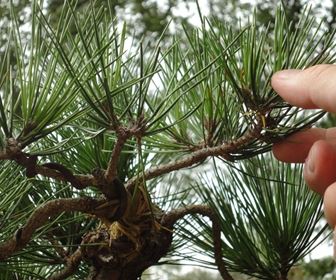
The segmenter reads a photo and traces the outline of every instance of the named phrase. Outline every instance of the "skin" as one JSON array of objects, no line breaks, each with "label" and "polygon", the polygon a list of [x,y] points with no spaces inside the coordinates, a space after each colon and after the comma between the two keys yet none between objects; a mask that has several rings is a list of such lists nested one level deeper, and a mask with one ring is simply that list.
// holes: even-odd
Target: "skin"
[{"label": "skin", "polygon": [[[324,204],[324,212],[327,220],[331,227],[335,229],[336,221],[336,127],[326,129],[318,128],[313,128],[298,133],[273,146],[273,153],[278,160],[290,163],[291,162],[305,163],[303,175],[305,180],[309,187],[323,196]],[[302,70],[285,70],[275,73],[272,78],[272,87],[281,97],[292,105],[308,109],[322,109],[331,112],[336,113],[336,65],[318,65]]]}]

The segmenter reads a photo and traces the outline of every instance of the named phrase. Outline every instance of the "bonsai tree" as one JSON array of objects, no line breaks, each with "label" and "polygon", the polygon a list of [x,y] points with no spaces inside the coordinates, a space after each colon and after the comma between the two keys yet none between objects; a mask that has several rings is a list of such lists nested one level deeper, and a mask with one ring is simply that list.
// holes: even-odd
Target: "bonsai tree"
[{"label": "bonsai tree", "polygon": [[292,24],[281,7],[276,10],[275,20],[266,27],[257,28],[254,20],[240,27],[239,32],[224,23],[200,16],[202,26],[171,37],[168,43],[159,39],[155,47],[146,47],[145,40],[136,43],[126,37],[127,25],[115,21],[110,10],[89,8],[77,13],[72,4],[65,4],[56,28],[50,24],[38,2],[33,0],[30,40],[27,45],[21,40],[19,27],[12,11],[13,24],[8,31],[5,58],[1,61],[0,96],[1,158],[0,187],[0,270],[2,279],[139,279],[147,268],[162,263],[190,260],[217,269],[224,279],[234,279],[230,272],[239,272],[262,279],[286,279],[290,268],[317,245],[327,226],[318,227],[321,215],[321,200],[305,187],[300,175],[302,167],[281,165],[267,153],[275,142],[297,131],[311,126],[323,116],[323,112],[305,112],[286,103],[271,89],[270,80],[273,73],[284,68],[302,68],[321,63],[332,63],[334,59],[334,33],[325,33],[307,11],[296,24]]}]

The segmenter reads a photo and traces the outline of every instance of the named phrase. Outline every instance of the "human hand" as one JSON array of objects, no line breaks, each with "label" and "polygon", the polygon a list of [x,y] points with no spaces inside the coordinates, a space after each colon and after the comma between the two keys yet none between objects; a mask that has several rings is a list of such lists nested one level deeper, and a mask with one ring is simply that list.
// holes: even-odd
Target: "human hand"
[{"label": "human hand", "polygon": [[[285,162],[305,162],[303,174],[306,182],[313,190],[321,194],[324,200],[324,213],[329,224],[336,230],[336,131],[336,127],[326,129],[314,128],[297,133],[274,145],[273,152],[276,158]],[[292,105],[308,109],[315,109],[319,108],[327,111],[336,113],[336,65],[318,65],[302,70],[286,70],[275,73],[272,78],[272,87],[281,97]],[[336,248],[334,244],[334,256],[336,252]]]}]

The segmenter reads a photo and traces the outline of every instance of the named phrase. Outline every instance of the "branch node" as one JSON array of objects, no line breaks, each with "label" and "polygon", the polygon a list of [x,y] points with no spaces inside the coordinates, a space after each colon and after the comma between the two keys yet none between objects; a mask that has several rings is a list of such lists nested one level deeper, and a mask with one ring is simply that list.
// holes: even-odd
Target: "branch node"
[{"label": "branch node", "polygon": [[19,153],[13,156],[13,157],[15,161],[26,169],[26,174],[27,178],[32,178],[36,176],[37,174],[36,168],[38,157],[35,155],[30,155],[26,153],[20,152]]}]

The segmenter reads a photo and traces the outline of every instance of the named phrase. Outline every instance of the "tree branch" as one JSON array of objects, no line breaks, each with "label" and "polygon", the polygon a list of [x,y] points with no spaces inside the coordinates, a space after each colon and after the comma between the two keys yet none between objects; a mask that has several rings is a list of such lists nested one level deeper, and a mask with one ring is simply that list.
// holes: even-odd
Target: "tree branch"
[{"label": "tree branch", "polygon": [[113,202],[102,199],[96,199],[88,197],[82,197],[80,198],[68,198],[51,200],[40,206],[34,211],[24,226],[18,229],[12,238],[0,244],[0,260],[3,260],[9,257],[13,253],[22,249],[30,240],[36,230],[48,222],[50,218],[57,216],[63,212],[71,212],[75,211],[95,215],[99,217],[106,218],[111,221],[114,220],[114,216],[118,211],[120,202],[117,200]]},{"label": "tree branch", "polygon": [[[124,194],[125,190],[124,186],[122,185],[122,190],[119,183],[116,187],[115,181],[117,180],[116,173],[118,160],[122,149],[123,145],[130,135],[136,135],[141,132],[142,127],[137,126],[130,129],[119,128],[118,133],[119,137],[113,151],[108,170],[106,171],[98,170],[102,172],[95,172],[91,175],[75,174],[69,169],[61,164],[54,162],[45,163],[41,164],[37,164],[37,156],[26,153],[21,150],[21,144],[14,138],[7,139],[6,147],[0,153],[0,160],[13,160],[18,164],[22,166],[26,169],[26,176],[29,178],[39,175],[54,179],[58,181],[63,181],[71,184],[75,188],[81,190],[89,186],[96,186],[108,199],[113,200],[116,198],[120,198],[120,194]],[[108,176],[109,180],[106,180],[106,173]]]},{"label": "tree branch", "polygon": [[117,131],[117,139],[112,152],[108,165],[108,167],[105,173],[105,178],[107,182],[112,182],[114,178],[118,177],[117,176],[117,166],[122,149],[125,143],[130,136],[131,135],[129,130],[125,129],[126,128],[119,127]]},{"label": "tree branch", "polygon": [[188,206],[176,209],[168,213],[162,218],[161,222],[162,226],[169,228],[173,228],[174,224],[185,216],[191,214],[199,214],[207,217],[211,220],[212,224],[213,240],[214,248],[215,262],[221,275],[224,280],[233,280],[232,276],[231,276],[226,268],[226,265],[223,259],[222,254],[221,231],[219,221],[217,216],[213,210],[209,206],[205,205],[188,205]]},{"label": "tree branch", "polygon": [[[36,165],[35,169],[37,174],[50,178],[54,179],[58,181],[69,182],[69,178],[63,173],[58,170],[55,169],[50,167],[42,165]],[[94,186],[98,187],[100,183],[98,178],[92,175],[74,174],[73,175],[73,176],[78,183],[79,184],[74,186],[72,183],[72,185],[77,189],[83,189],[89,186]]]},{"label": "tree branch", "polygon": [[0,150],[0,160],[9,160],[11,159],[11,155],[7,153],[7,152],[6,150],[2,150],[1,152]]},{"label": "tree branch", "polygon": [[[37,174],[54,179],[59,181],[63,181],[72,183],[77,182],[77,184],[74,184],[77,189],[82,189],[88,186],[99,186],[100,183],[98,179],[92,175],[73,175],[71,171],[67,172],[61,172],[60,168],[67,169],[60,164],[54,163],[50,163],[39,165],[37,163],[37,156],[33,156],[23,152],[21,145],[18,140],[13,138],[8,138],[10,139],[6,139],[6,146],[0,153],[0,160],[14,160],[20,165],[26,168],[28,177],[32,177]],[[71,172],[71,179],[67,178],[69,174]],[[54,168],[57,164],[58,168]]]},{"label": "tree branch", "polygon": [[60,271],[49,278],[48,280],[62,280],[67,278],[75,273],[82,259],[82,253],[80,248],[79,247],[71,256],[67,257],[66,258],[66,264],[63,270]]},{"label": "tree branch", "polygon": [[143,115],[140,115],[139,117],[134,124],[134,125],[129,128],[119,126],[115,129],[117,137],[117,140],[113,148],[106,172],[105,173],[105,180],[109,183],[111,183],[117,176],[117,167],[120,155],[122,151],[122,149],[127,140],[128,139],[134,136],[138,138],[141,138],[145,130],[145,121]]},{"label": "tree branch", "polygon": [[[192,166],[197,164],[203,161],[207,158],[211,156],[220,156],[226,158],[226,159],[231,157],[231,155],[237,152],[242,148],[259,138],[263,127],[263,121],[261,116],[256,112],[256,122],[253,128],[249,129],[240,137],[234,140],[228,141],[218,146],[210,147],[199,147],[198,150],[194,151],[189,155],[182,158],[182,159],[171,162],[154,167],[144,172],[144,179],[147,180],[169,173],[173,171]],[[127,181],[126,188],[130,189],[135,185],[137,180],[138,180],[138,176],[136,176]]]}]

